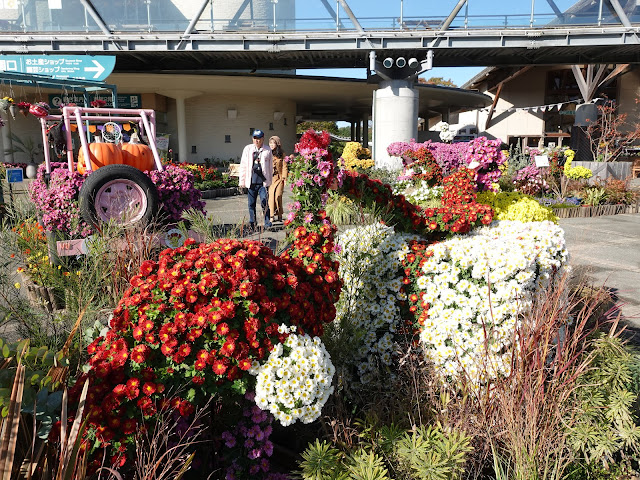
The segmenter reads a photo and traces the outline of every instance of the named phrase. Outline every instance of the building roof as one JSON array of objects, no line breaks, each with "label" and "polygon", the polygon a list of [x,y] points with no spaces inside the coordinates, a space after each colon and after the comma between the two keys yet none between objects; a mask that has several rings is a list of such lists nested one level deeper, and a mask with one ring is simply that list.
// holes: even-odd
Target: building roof
[{"label": "building roof", "polygon": [[[361,118],[363,113],[371,112],[373,93],[377,86],[364,80],[326,77],[290,75],[282,74],[213,72],[201,73],[114,73],[108,77],[109,82],[117,84],[119,93],[165,93],[177,89],[187,89],[205,94],[280,97],[296,102],[299,115],[312,120],[348,120],[352,118]],[[483,108],[491,103],[491,98],[487,95],[458,88],[419,84],[419,117],[428,118],[448,111],[452,112],[468,109]]]}]

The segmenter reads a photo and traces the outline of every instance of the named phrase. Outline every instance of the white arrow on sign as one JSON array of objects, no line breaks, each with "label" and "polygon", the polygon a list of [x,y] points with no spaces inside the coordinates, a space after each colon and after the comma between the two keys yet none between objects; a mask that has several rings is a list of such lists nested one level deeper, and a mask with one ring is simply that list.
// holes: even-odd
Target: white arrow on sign
[{"label": "white arrow on sign", "polygon": [[85,67],[84,71],[89,72],[96,72],[93,78],[98,78],[105,70],[105,69],[100,63],[95,60],[91,60],[95,66],[96,67]]}]

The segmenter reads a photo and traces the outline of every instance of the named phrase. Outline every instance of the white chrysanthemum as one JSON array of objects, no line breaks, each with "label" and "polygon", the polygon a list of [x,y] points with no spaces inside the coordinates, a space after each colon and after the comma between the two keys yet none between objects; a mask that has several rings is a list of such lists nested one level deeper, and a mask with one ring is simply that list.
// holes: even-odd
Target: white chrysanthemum
[{"label": "white chrysanthemum", "polygon": [[256,389],[255,402],[261,409],[270,411],[285,427],[299,420],[305,423],[310,423],[319,417],[322,408],[333,391],[331,383],[335,370],[325,346],[318,337],[312,337],[290,333],[283,345],[279,344],[273,349],[265,363],[257,368],[251,368],[250,373],[256,376]]},{"label": "white chrysanthemum", "polygon": [[393,228],[379,224],[375,224],[349,230],[339,236],[338,242],[342,247],[341,253],[336,256],[340,264],[339,273],[344,282],[341,298],[337,305],[336,325],[350,325],[357,332],[352,336],[360,345],[354,349],[351,361],[359,376],[357,380],[361,383],[367,383],[380,377],[377,373],[380,365],[391,365],[394,351],[393,334],[398,328],[401,320],[399,301],[406,301],[406,294],[401,292],[403,285],[402,262],[410,251],[408,241],[419,237],[402,234],[395,234]]},{"label": "white chrysanthemum", "polygon": [[507,375],[510,371],[510,353],[514,330],[518,325],[518,316],[531,308],[533,298],[541,292],[565,270],[568,258],[562,229],[551,222],[529,222],[503,221],[475,231],[471,235],[459,236],[428,248],[434,255],[422,266],[424,275],[418,278],[418,286],[425,291],[422,299],[430,303],[429,316],[423,326],[420,337],[427,355],[447,377],[455,377],[464,371],[478,384],[497,375]]}]

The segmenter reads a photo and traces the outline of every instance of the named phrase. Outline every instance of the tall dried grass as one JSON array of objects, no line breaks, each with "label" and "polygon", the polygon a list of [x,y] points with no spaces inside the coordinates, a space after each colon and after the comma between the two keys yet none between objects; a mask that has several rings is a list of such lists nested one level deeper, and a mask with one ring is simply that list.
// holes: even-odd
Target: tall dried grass
[{"label": "tall dried grass", "polygon": [[[479,473],[499,463],[501,471],[509,472],[508,477],[516,480],[545,479],[553,480],[563,478],[566,467],[575,459],[568,440],[569,428],[577,422],[578,411],[575,399],[578,378],[587,371],[593,359],[589,344],[594,332],[612,318],[603,318],[599,310],[606,295],[602,290],[586,298],[580,291],[568,294],[568,280],[565,276],[551,289],[535,300],[532,310],[524,316],[514,332],[514,342],[511,348],[512,368],[510,376],[492,379],[478,389],[465,377],[451,387],[440,410],[439,421],[456,426],[472,436],[476,447],[473,472]],[[617,330],[617,319],[611,325],[612,331]]]}]

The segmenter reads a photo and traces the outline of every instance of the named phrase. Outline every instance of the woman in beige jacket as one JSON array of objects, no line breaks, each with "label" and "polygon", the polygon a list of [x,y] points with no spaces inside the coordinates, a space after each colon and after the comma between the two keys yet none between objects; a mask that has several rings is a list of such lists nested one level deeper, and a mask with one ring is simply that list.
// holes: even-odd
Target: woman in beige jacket
[{"label": "woman in beige jacket", "polygon": [[271,213],[271,221],[278,221],[282,221],[283,211],[283,190],[287,178],[288,172],[287,166],[285,161],[280,138],[276,135],[269,138],[269,147],[271,148],[273,157],[273,175],[272,182],[269,188],[268,203],[269,201],[269,209]]}]

